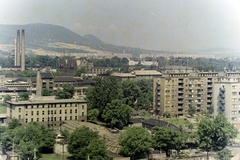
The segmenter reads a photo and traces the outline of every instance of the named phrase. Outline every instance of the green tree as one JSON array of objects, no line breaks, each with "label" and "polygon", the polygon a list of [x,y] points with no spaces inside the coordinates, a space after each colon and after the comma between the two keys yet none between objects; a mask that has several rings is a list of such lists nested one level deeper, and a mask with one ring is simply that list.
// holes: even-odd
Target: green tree
[{"label": "green tree", "polygon": [[137,104],[135,104],[139,107],[137,108],[145,109],[149,109],[149,108],[153,101],[153,84],[152,80],[143,80],[145,79],[140,80],[136,81],[136,82],[139,87],[141,92],[140,93],[139,97],[137,99]]},{"label": "green tree", "polygon": [[76,71],[75,77],[76,76],[81,77],[83,73],[84,74],[87,73],[86,67],[82,67],[80,68]]},{"label": "green tree", "polygon": [[30,158],[33,154],[33,149],[36,148],[38,153],[46,153],[53,152],[53,148],[55,143],[54,134],[45,127],[44,126],[39,124],[39,123],[32,122],[24,126],[19,125],[19,121],[17,120],[13,120],[1,135],[1,141],[4,148],[8,150],[12,149],[12,144],[14,143],[15,144],[14,149],[20,154],[22,159],[25,159]]},{"label": "green tree", "polygon": [[[96,159],[97,157],[101,159],[108,157],[106,146],[103,142],[99,140],[99,136],[98,133],[91,130],[87,127],[84,127],[86,126],[75,129],[70,135],[68,145],[68,149],[69,153],[71,153],[74,159],[87,159],[88,156],[93,158]],[[101,147],[96,150],[94,150],[97,146],[99,147]]]},{"label": "green tree", "polygon": [[89,159],[94,160],[110,160],[111,158],[108,153],[107,148],[105,141],[104,141],[100,139],[93,139],[87,147],[86,149],[89,157]]},{"label": "green tree", "polygon": [[11,122],[8,123],[8,128],[10,129],[14,129],[20,126],[21,126],[21,124],[18,119],[12,119]]},{"label": "green tree", "polygon": [[48,88],[43,88],[42,91],[42,96],[51,96],[51,90],[47,89]]},{"label": "green tree", "polygon": [[87,100],[89,109],[93,109],[95,108],[99,110],[99,116],[98,118],[102,119],[101,115],[102,117],[103,110],[109,102],[110,103],[112,102],[110,101],[117,99],[121,99],[122,97],[122,92],[120,88],[119,84],[116,78],[111,76],[110,77],[104,78],[97,78],[95,86],[88,89],[86,98]]},{"label": "green tree", "polygon": [[63,87],[63,89],[60,89],[60,87],[57,91],[56,96],[57,99],[71,99],[73,96],[75,92],[74,86],[70,84],[64,84]]},{"label": "green tree", "polygon": [[232,156],[233,156],[231,152],[232,151],[226,148],[224,148],[224,149],[218,152],[217,155],[217,159],[220,160],[231,160]]},{"label": "green tree", "polygon": [[12,97],[8,94],[7,93],[4,97],[4,98],[3,102],[6,103],[7,101],[11,101]]},{"label": "green tree", "polygon": [[145,156],[146,152],[147,154],[149,150],[151,145],[151,136],[149,132],[145,129],[141,127],[130,127],[132,128],[127,128],[127,130],[121,133],[119,140],[120,148],[120,153],[125,156],[130,156],[132,160],[133,160],[136,158]]},{"label": "green tree", "polygon": [[88,109],[88,114],[87,115],[88,121],[92,121],[93,122],[97,121],[97,117],[99,116],[99,110],[97,109],[90,109],[89,111]]},{"label": "green tree", "polygon": [[195,114],[196,110],[195,106],[191,105],[190,105],[188,109],[188,113],[190,116],[194,116],[192,115]]},{"label": "green tree", "polygon": [[139,98],[141,92],[140,88],[137,84],[136,82],[128,80],[124,81],[122,81],[122,85],[121,83],[122,87],[123,97],[126,102],[126,104],[127,104],[133,108],[134,108],[135,103],[137,99],[138,98]]},{"label": "green tree", "polygon": [[129,106],[121,102],[123,101],[120,100],[113,100],[112,102],[107,104],[103,111],[102,116],[105,121],[105,122],[109,123],[112,128],[116,127],[122,130],[123,126],[127,125],[130,119],[130,115],[132,111],[132,110]]},{"label": "green tree", "polygon": [[29,99],[29,97],[28,93],[22,93],[22,95],[21,93],[19,97],[20,99],[18,100],[22,101],[25,101]]},{"label": "green tree", "polygon": [[182,131],[175,130],[171,128],[167,127],[154,127],[152,131],[153,137],[153,145],[154,149],[158,149],[159,150],[161,149],[165,151],[168,158],[170,155],[170,150],[173,149],[177,150],[178,154],[179,153],[181,149],[185,148],[186,137]]},{"label": "green tree", "polygon": [[198,127],[197,136],[198,134],[199,147],[203,149],[208,151],[211,150],[218,151],[224,149],[226,146],[231,144],[231,140],[237,137],[238,131],[230,122],[228,122],[225,116],[218,114],[214,119],[206,118],[202,119],[199,124]]}]

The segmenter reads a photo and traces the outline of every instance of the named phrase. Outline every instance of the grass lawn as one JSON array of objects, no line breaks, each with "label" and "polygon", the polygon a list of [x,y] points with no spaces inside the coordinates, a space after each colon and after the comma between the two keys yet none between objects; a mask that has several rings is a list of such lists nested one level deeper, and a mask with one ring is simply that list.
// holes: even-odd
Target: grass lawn
[{"label": "grass lawn", "polygon": [[178,126],[181,126],[188,127],[191,122],[185,118],[166,118],[165,121],[169,122]]},{"label": "grass lawn", "polygon": [[[42,154],[42,157],[38,159],[41,160],[61,160],[62,159],[62,155],[60,154]],[[64,160],[71,160],[67,158],[70,156],[68,154],[64,154]]]},{"label": "grass lawn", "polygon": [[0,114],[6,114],[7,113],[7,109],[6,105],[2,104],[0,104]]}]

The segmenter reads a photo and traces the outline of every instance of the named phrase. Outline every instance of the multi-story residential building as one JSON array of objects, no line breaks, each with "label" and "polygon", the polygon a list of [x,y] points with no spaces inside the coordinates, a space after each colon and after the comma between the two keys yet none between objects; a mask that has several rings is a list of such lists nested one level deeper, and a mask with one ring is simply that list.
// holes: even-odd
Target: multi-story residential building
[{"label": "multi-story residential building", "polygon": [[25,124],[31,122],[40,122],[48,126],[56,126],[60,125],[61,122],[73,120],[82,121],[86,121],[87,119],[87,105],[86,101],[82,100],[66,99],[60,100],[56,100],[50,99],[52,100],[42,99],[35,99],[37,100],[27,101],[8,101],[7,104],[7,119],[11,119],[10,120],[14,118],[19,120],[22,124]]},{"label": "multi-story residential building", "polygon": [[230,122],[239,129],[240,129],[240,73],[227,73],[223,76],[219,76],[219,81],[214,84],[214,95],[213,99],[214,111],[214,115],[220,114],[224,114],[228,120]]},{"label": "multi-story residential building", "polygon": [[180,116],[187,115],[189,107],[192,106],[196,108],[196,113],[200,114],[202,113],[206,113],[208,109],[212,106],[213,88],[213,84],[217,81],[218,73],[216,72],[194,72],[190,73],[184,72],[169,72],[167,73],[163,73],[161,77],[154,78],[153,82],[154,86],[153,91],[153,108],[156,112],[156,113],[161,115],[167,112],[174,116]]}]

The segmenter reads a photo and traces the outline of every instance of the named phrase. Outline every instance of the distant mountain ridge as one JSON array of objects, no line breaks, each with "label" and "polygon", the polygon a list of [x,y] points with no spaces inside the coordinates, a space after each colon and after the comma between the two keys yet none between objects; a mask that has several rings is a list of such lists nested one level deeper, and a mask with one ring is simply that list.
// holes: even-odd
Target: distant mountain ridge
[{"label": "distant mountain ridge", "polygon": [[33,47],[37,48],[44,47],[46,48],[49,42],[57,42],[72,43],[81,45],[85,45],[97,50],[106,51],[116,53],[128,53],[138,55],[147,51],[143,49],[130,47],[121,46],[110,44],[108,44],[104,42],[95,36],[90,34],[84,35],[86,36],[81,36],[74,32],[64,27],[57,25],[47,24],[37,23],[33,23],[35,24],[17,25],[0,25],[0,43],[7,44],[13,44],[15,39],[17,35],[17,30],[25,29],[26,45],[28,47]]}]

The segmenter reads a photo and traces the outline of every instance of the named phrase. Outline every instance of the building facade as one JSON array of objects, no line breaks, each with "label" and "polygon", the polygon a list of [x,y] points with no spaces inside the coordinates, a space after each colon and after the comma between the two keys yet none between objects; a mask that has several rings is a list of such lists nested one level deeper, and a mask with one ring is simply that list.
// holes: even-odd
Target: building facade
[{"label": "building facade", "polygon": [[74,120],[81,121],[87,121],[87,105],[86,101],[82,100],[66,99],[59,100],[55,100],[37,99],[39,100],[27,101],[17,101],[19,102],[9,101],[7,103],[7,119],[18,119],[22,124],[26,124],[30,122],[38,122],[42,123],[47,126],[56,126],[60,125],[61,122]]},{"label": "building facade", "polygon": [[178,73],[174,72],[163,73],[161,77],[154,78],[153,83],[153,108],[157,114],[162,115],[165,113],[169,113],[173,116],[179,116],[188,115],[188,110],[190,106],[195,107],[197,114],[207,113],[209,108],[212,107],[213,89],[213,85],[218,79],[218,72],[191,72],[193,73],[181,72]]},{"label": "building facade", "polygon": [[236,128],[240,129],[240,73],[229,73],[225,75],[227,76],[220,77],[218,82],[214,84],[214,96],[213,101],[214,109],[214,113],[215,117],[217,114],[224,114],[230,123],[232,123]]}]

